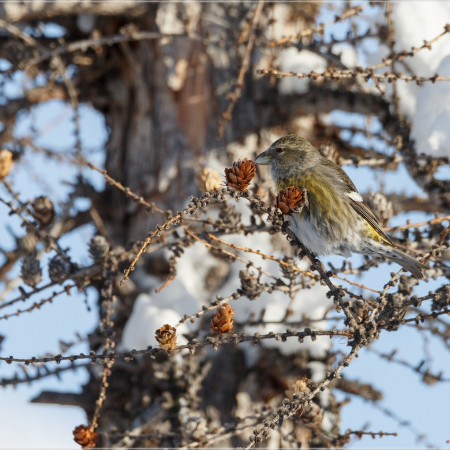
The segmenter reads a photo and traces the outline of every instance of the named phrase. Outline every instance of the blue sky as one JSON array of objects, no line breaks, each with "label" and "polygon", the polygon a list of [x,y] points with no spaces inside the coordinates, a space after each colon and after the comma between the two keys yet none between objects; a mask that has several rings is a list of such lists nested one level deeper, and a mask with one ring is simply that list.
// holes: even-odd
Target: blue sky
[{"label": "blue sky", "polygon": [[[363,350],[360,357],[345,370],[344,376],[362,381],[372,381],[385,395],[382,405],[401,417],[410,420],[412,425],[429,436],[430,442],[443,446],[447,436],[448,416],[444,400],[450,393],[447,383],[429,387],[419,381],[419,376],[408,369],[385,361],[369,351]],[[83,369],[73,373],[65,373],[60,380],[53,377],[30,386],[22,385],[14,390],[8,389],[2,393],[3,405],[10,405],[2,410],[0,421],[5,431],[0,442],[2,446],[24,447],[41,442],[43,446],[74,446],[71,433],[74,426],[85,421],[84,414],[77,408],[30,404],[26,402],[42,390],[78,391],[87,377]],[[3,344],[2,354],[26,357],[47,352],[58,353],[57,339],[73,340],[76,332],[84,335],[94,327],[96,321],[95,294],[88,290],[87,301],[92,311],[87,311],[84,294],[57,297],[52,304],[18,318],[12,318],[2,323],[2,333],[8,337]],[[62,200],[66,194],[61,189],[61,181],[70,182],[76,174],[71,166],[63,167],[42,157],[30,154],[17,164],[12,175],[12,181],[25,199],[46,193]],[[374,441],[368,436],[355,443],[356,447],[367,448],[407,447],[416,446],[415,436],[405,427],[401,428],[393,421],[366,403],[356,399],[343,408],[342,429],[358,429],[366,425],[373,431],[396,431],[400,435],[396,438],[387,437]],[[71,127],[70,114],[65,113],[65,106],[53,102],[35,115],[40,119],[35,128],[45,127],[48,131],[40,138],[40,144],[55,147],[54,143],[63,142],[60,151],[66,151],[70,146]],[[398,356],[418,364],[423,354],[423,343],[414,329],[405,327],[396,333],[383,332],[379,340],[372,345],[375,349],[388,353],[394,349],[399,349]],[[375,177],[370,169],[345,167],[361,192],[377,188],[380,176],[391,191],[421,192],[404,169],[395,174],[380,173]],[[83,107],[82,112],[82,124],[83,140],[87,148],[99,148],[107,136],[101,120],[91,109]],[[88,226],[63,239],[61,243],[69,248],[74,261],[84,264],[88,263],[87,243],[95,230]],[[448,352],[433,341],[429,347],[433,357],[433,371],[445,370],[450,364]],[[365,282],[370,286],[377,287],[387,279],[394,266],[385,264],[382,270],[374,271]],[[360,125],[362,118],[355,115],[336,113],[333,120]],[[414,221],[424,219],[422,214],[402,214],[391,221],[392,225],[404,223],[407,217]],[[47,431],[41,425],[56,417],[58,432],[49,439]],[[7,221],[13,227],[20,225],[7,215],[5,206],[0,205],[3,230]],[[11,374],[18,367],[2,365],[2,375]],[[66,118],[55,127],[45,126],[64,114]],[[27,133],[27,118],[18,128],[18,134]],[[45,182],[44,186],[32,176],[32,171],[41,174]],[[330,257],[322,259],[341,263],[342,257]],[[346,347],[337,340],[336,347],[346,352]],[[79,345],[72,352],[86,351],[86,347]],[[93,159],[100,163],[101,155],[93,153]],[[433,286],[428,285],[420,289],[424,293]],[[85,172],[86,176],[96,178],[96,174]],[[96,179],[98,186],[102,186],[102,179]],[[17,416],[24,419],[17,423]]]},{"label": "blue sky", "polygon": [[[83,369],[72,373],[66,373],[59,379],[52,377],[30,386],[22,385],[15,389],[9,388],[1,391],[2,405],[0,412],[1,447],[65,447],[78,448],[71,438],[74,426],[87,422],[83,412],[79,408],[29,404],[29,400],[43,390],[78,391],[88,377]],[[369,350],[362,350],[360,357],[343,372],[345,377],[373,383],[384,395],[383,406],[403,419],[410,420],[411,425],[427,435],[431,443],[443,447],[447,439],[449,418],[447,402],[450,397],[449,384],[439,383],[431,387],[419,381],[420,376],[409,369],[381,359]],[[1,334],[7,337],[1,348],[1,354],[25,357],[47,353],[59,353],[58,340],[73,341],[77,332],[85,336],[96,324],[97,317],[95,292],[88,290],[87,295],[76,293],[58,298],[38,311],[2,322]],[[58,203],[64,200],[71,187],[64,184],[74,181],[76,172],[70,164],[57,163],[40,155],[27,152],[16,165],[11,175],[11,181],[24,200],[46,194]],[[53,101],[33,110],[29,116],[23,116],[17,125],[16,136],[26,136],[35,128],[40,135],[35,142],[62,152],[72,151],[74,143],[72,110],[60,101]],[[416,442],[416,436],[406,427],[399,427],[397,423],[369,404],[354,398],[343,410],[341,430],[365,427],[372,431],[396,431],[400,436],[373,440],[368,436],[352,445],[359,448],[423,447]],[[388,192],[404,192],[421,194],[421,190],[403,167],[396,173],[374,172],[366,168],[345,167],[345,169],[361,192],[377,191],[382,179]],[[426,343],[413,327],[404,327],[396,333],[383,332],[372,348],[388,353],[398,348],[398,356],[415,364],[422,359]],[[102,148],[107,137],[107,131],[101,116],[87,106],[81,106],[80,111],[83,147],[90,150],[89,159],[100,167],[103,159]],[[93,226],[86,226],[61,240],[63,246],[69,247],[72,258],[81,264],[88,264],[87,244],[94,232]],[[437,341],[430,337],[428,345],[432,360],[432,371],[436,373],[450,366],[449,352]],[[8,217],[8,209],[0,203],[0,233],[3,237],[2,246],[8,250],[14,244],[6,229],[7,224],[16,230],[21,226],[16,217]],[[388,280],[388,273],[398,268],[387,264],[377,271],[372,271],[361,281],[376,288]],[[365,119],[357,115],[334,113],[331,119],[337,123],[365,126]],[[403,224],[408,219],[414,222],[429,217],[421,213],[400,214],[391,220],[390,225]],[[8,94],[12,96],[22,94],[22,79],[9,83]],[[100,189],[105,184],[101,176],[85,169],[83,173]],[[3,377],[21,369],[1,363],[0,368]],[[419,286],[417,293],[423,294],[437,286],[438,281]],[[336,350],[349,351],[343,342],[336,341]],[[81,344],[71,349],[74,353],[86,351],[86,346]],[[322,260],[342,263],[341,257],[331,257]],[[360,145],[368,144],[361,137],[357,137]],[[33,299],[45,298],[49,292]],[[5,196],[5,190],[1,187],[0,195]]]}]

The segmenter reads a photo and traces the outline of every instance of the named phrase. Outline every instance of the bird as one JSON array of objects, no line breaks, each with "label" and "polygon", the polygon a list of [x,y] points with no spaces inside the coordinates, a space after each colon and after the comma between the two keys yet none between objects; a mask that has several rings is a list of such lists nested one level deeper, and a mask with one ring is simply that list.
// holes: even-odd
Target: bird
[{"label": "bird", "polygon": [[348,257],[353,253],[382,256],[398,264],[418,278],[423,278],[422,271],[426,266],[397,248],[382,229],[375,215],[363,200],[352,181],[342,168],[332,161],[322,156],[319,152],[306,138],[293,134],[282,137],[271,144],[269,148],[257,156],[254,163],[269,166],[278,191],[282,191],[290,187],[300,187],[306,189],[308,201],[300,212],[292,214],[290,228],[303,245],[316,256],[335,254]]}]

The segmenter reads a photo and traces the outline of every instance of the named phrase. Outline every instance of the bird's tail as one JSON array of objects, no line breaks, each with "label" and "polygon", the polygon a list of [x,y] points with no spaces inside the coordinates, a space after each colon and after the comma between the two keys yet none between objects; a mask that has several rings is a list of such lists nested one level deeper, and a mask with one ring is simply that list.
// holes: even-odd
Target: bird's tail
[{"label": "bird's tail", "polygon": [[423,278],[422,269],[426,269],[426,266],[397,248],[391,246],[381,245],[371,249],[375,251],[375,252],[400,265],[406,270],[412,273],[416,278],[421,279]]}]

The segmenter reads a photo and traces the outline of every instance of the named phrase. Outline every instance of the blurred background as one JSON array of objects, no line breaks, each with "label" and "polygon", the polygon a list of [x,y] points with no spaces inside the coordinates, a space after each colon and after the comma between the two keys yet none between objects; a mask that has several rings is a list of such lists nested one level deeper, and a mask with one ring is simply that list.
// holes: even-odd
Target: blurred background
[{"label": "blurred background", "polygon": [[[7,2],[0,5],[0,329],[1,447],[237,447],[295,448],[300,447],[406,448],[448,446],[449,350],[449,268],[448,263],[450,122],[450,4],[443,2],[160,2]],[[394,242],[429,266],[421,282],[409,274],[393,275],[400,267],[362,255],[319,257],[333,284],[344,289],[340,309],[329,296],[324,276],[310,270],[308,258],[299,258],[265,210],[244,199],[234,199],[224,190],[224,169],[243,157],[251,160],[279,137],[292,132],[308,138],[324,156],[343,166]],[[276,194],[266,167],[258,168],[247,192],[273,207]],[[170,353],[162,350],[154,332],[167,323],[178,337]],[[153,237],[129,279],[120,282],[149,233],[162,224],[170,224]],[[377,334],[356,343],[350,319],[361,326],[375,320]],[[359,353],[338,376],[346,356],[359,344]],[[232,325],[232,331],[211,327],[211,317]],[[233,308],[233,315],[223,318],[225,302]],[[170,220],[190,204],[194,211]],[[281,421],[281,406],[293,406]],[[306,332],[304,339],[288,336]]]}]

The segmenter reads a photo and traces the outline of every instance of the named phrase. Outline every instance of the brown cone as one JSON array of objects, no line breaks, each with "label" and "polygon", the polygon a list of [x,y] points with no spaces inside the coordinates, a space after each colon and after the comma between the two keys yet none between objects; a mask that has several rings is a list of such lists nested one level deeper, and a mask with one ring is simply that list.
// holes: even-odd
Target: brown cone
[{"label": "brown cone", "polygon": [[238,190],[243,191],[247,189],[251,181],[255,175],[256,168],[254,162],[245,158],[243,160],[239,160],[236,162],[234,162],[232,168],[225,168],[226,185],[234,188]]},{"label": "brown cone", "polygon": [[211,328],[215,331],[221,334],[228,332],[232,330],[234,321],[233,317],[234,315],[234,311],[232,307],[227,304],[218,307],[216,312],[211,321]]},{"label": "brown cone", "polygon": [[290,215],[294,212],[300,212],[303,208],[308,205],[307,193],[306,188],[293,186],[279,192],[276,199],[276,207],[281,210],[282,213],[286,215]]},{"label": "brown cone", "polygon": [[161,348],[165,350],[174,350],[176,347],[176,343],[177,337],[175,328],[167,324],[163,325],[163,326],[156,330],[155,335],[156,338],[159,343]]},{"label": "brown cone", "polygon": [[0,150],[0,180],[1,180],[8,175],[13,165],[13,155],[11,151],[5,149],[1,149],[3,150]]},{"label": "brown cone", "polygon": [[93,448],[96,446],[97,438],[97,434],[88,427],[84,425],[79,425],[73,430],[74,440],[75,442],[84,448]]}]

